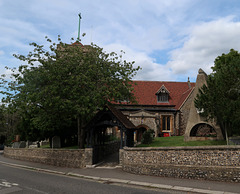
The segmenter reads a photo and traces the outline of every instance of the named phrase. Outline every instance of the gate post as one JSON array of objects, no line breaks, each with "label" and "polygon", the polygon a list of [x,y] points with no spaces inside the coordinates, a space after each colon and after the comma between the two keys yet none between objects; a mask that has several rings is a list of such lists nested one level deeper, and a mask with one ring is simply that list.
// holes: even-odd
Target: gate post
[{"label": "gate post", "polygon": [[93,164],[93,148],[85,148],[85,161],[84,159],[85,163],[85,166],[88,167],[92,166]]}]

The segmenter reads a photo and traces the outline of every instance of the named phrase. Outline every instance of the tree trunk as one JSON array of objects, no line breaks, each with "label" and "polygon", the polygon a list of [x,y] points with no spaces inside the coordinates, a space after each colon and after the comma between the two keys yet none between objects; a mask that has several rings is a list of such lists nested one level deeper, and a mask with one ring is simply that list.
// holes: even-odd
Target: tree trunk
[{"label": "tree trunk", "polygon": [[81,116],[79,116],[77,120],[78,120],[77,124],[78,122],[78,145],[79,149],[84,149],[84,129],[82,128],[83,124],[82,125],[83,121]]}]

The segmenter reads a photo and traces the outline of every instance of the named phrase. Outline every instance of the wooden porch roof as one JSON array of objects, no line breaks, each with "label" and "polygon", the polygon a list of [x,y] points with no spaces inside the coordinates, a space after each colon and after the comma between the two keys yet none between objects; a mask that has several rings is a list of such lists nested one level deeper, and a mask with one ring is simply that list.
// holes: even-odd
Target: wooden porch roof
[{"label": "wooden porch roof", "polygon": [[[108,105],[106,105],[103,109],[98,112],[97,113],[85,127],[85,129],[88,129],[95,126],[107,124],[110,126],[114,126],[114,121],[112,120],[109,122],[105,122],[103,121],[108,121],[111,119],[116,118],[118,122],[115,123],[121,123],[121,125],[125,127],[127,129],[135,129],[136,127],[121,111],[117,109],[112,106]],[[108,117],[113,117],[111,118],[106,118]],[[116,125],[117,127],[117,124]]]}]

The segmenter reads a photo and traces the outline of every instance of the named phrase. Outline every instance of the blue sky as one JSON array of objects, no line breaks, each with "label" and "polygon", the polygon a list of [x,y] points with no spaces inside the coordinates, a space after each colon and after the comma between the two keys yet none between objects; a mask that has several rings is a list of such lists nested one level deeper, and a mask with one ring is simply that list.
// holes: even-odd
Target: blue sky
[{"label": "blue sky", "polygon": [[83,44],[95,43],[109,52],[113,51],[118,52],[121,50],[125,50],[125,58],[129,61],[134,61],[143,68],[134,79],[139,80],[182,81],[187,81],[188,76],[192,82],[195,82],[198,69],[202,68],[206,73],[210,73],[215,58],[223,53],[228,53],[230,49],[240,50],[240,0],[130,0],[122,0],[120,1],[112,0],[21,0],[0,0],[0,74],[10,73],[4,69],[5,66],[16,67],[22,63],[13,58],[12,54],[27,54],[31,49],[28,43],[35,42],[41,44],[45,44],[45,35],[56,41],[57,35],[61,35],[64,42],[70,43],[72,37],[77,38],[78,30],[78,13],[82,13],[81,28],[81,33],[86,33],[86,35],[82,40]]}]

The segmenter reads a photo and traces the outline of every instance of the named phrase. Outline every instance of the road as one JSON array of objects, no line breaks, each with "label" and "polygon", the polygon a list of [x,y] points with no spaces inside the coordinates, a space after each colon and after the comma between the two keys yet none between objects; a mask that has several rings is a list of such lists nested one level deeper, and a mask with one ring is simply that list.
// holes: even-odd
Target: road
[{"label": "road", "polygon": [[34,171],[12,167],[6,166],[0,163],[0,193],[3,194],[11,193],[16,194],[35,194],[64,193],[68,193],[75,194],[73,193],[90,194],[124,194],[144,194],[171,193],[168,191],[152,190],[148,190],[141,188],[131,187],[124,185],[116,185],[90,181],[78,178],[71,177],[60,175],[51,174]]}]

